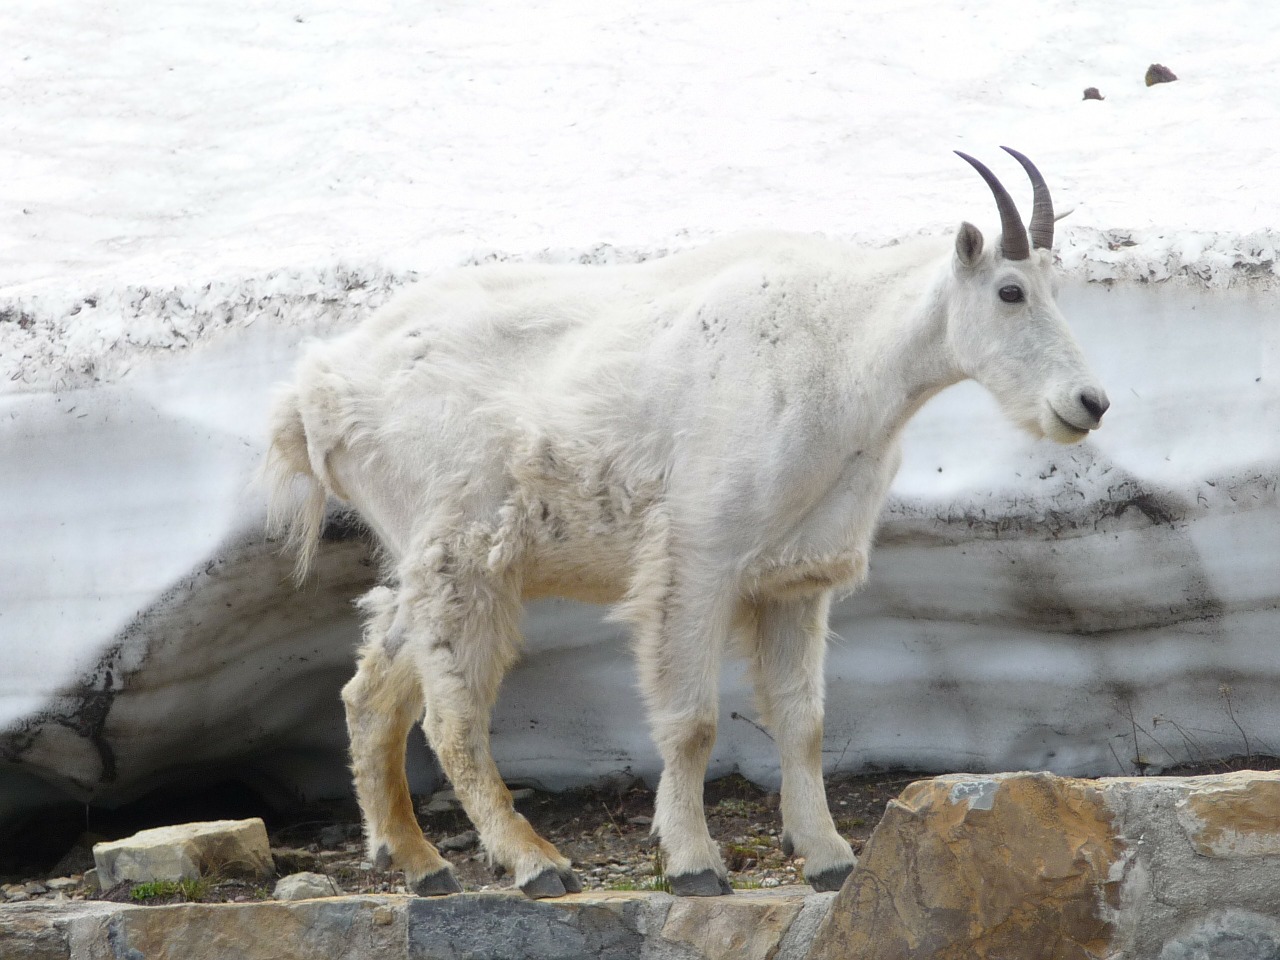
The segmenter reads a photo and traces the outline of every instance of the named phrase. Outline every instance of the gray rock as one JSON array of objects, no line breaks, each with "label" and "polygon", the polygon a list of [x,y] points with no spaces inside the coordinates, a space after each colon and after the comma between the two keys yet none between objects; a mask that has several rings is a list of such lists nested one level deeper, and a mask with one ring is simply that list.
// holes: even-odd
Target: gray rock
[{"label": "gray rock", "polygon": [[1280,960],[1280,923],[1262,916],[1241,911],[1225,911],[1199,924],[1192,930],[1174,937],[1165,944],[1159,955],[1159,960]]},{"label": "gray rock", "polygon": [[634,901],[575,904],[573,910],[505,895],[476,895],[413,901],[408,908],[408,957],[412,960],[461,960],[478,957],[532,960],[629,960],[640,955],[644,940],[635,923],[639,907]]},{"label": "gray rock", "polygon": [[273,897],[278,900],[289,901],[336,896],[342,893],[335,882],[325,875],[309,872],[301,872],[284,877],[277,882],[273,891]]},{"label": "gray rock", "polygon": [[[68,923],[57,921],[61,918],[42,916],[43,912],[27,913],[28,908],[15,904],[0,910],[0,957],[4,960],[71,960],[72,952],[68,937]],[[105,957],[111,954],[101,953]]]}]

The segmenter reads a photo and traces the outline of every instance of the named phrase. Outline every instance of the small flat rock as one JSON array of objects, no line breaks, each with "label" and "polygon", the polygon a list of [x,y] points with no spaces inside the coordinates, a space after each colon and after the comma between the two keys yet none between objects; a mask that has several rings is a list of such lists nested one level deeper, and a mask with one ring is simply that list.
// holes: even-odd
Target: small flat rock
[{"label": "small flat rock", "polygon": [[93,850],[100,884],[107,889],[122,881],[182,880],[213,876],[264,879],[275,873],[264,822],[259,817],[245,820],[206,821],[145,830],[125,839],[96,844]]},{"label": "small flat rock", "polygon": [[[461,811],[463,807],[455,792],[451,787],[434,792],[429,800],[419,806],[419,812],[424,815],[429,815]],[[525,787],[509,788],[513,803],[518,803],[534,798],[536,790]]]},{"label": "small flat rock", "polygon": [[342,892],[330,878],[321,874],[309,872],[300,872],[284,877],[277,882],[273,891],[273,896],[276,900],[291,901],[336,896]]},{"label": "small flat rock", "polygon": [[469,830],[462,833],[443,839],[437,846],[440,851],[449,852],[460,852],[472,849],[478,845],[479,841],[478,831]]},{"label": "small flat rock", "polygon": [[321,846],[327,849],[331,849],[339,847],[344,844],[347,838],[347,829],[345,825],[341,824],[336,824],[325,827],[319,832],[318,839]]}]

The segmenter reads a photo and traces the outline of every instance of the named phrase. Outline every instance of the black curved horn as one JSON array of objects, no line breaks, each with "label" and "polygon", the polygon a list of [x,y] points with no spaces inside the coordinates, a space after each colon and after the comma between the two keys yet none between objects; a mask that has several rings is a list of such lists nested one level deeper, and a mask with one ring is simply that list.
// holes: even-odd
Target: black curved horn
[{"label": "black curved horn", "polygon": [[976,169],[986,182],[993,193],[999,210],[1002,224],[1001,251],[1003,258],[1010,260],[1027,260],[1030,254],[1027,235],[1016,207],[1010,195],[993,173],[983,163],[960,151],[954,152]]},{"label": "black curved horn", "polygon": [[1033,209],[1028,230],[1033,248],[1052,249],[1054,227],[1054,210],[1048,187],[1039,171],[1027,157],[1018,151],[1008,147],[1001,147],[1022,165],[1030,179],[1033,187]]}]

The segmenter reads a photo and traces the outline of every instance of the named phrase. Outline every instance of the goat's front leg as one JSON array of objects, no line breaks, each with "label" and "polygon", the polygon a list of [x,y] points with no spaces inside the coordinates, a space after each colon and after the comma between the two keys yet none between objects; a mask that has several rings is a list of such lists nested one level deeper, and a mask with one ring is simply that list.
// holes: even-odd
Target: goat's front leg
[{"label": "goat's front leg", "polygon": [[386,587],[378,587],[363,598],[360,605],[370,613],[356,675],[343,687],[355,787],[365,826],[368,855],[378,869],[403,868],[408,886],[418,895],[433,896],[462,891],[450,865],[424,837],[416,819],[405,771],[406,742],[408,733],[422,714],[423,704],[416,668],[411,658],[399,653],[396,639],[389,636],[395,597]]},{"label": "goat's front leg", "polygon": [[766,725],[773,731],[781,754],[782,782],[783,852],[803,855],[805,879],[818,891],[838,890],[856,863],[850,844],[838,834],[827,806],[821,764],[823,734],[824,664],[829,602],[829,593],[810,598],[757,603],[752,668],[757,698]]},{"label": "goat's front leg", "polygon": [[708,829],[703,806],[703,785],[717,730],[719,665],[729,628],[728,604],[714,599],[695,601],[672,588],[649,607],[653,615],[637,621],[637,656],[642,689],[648,706],[652,731],[664,764],[655,801],[653,832],[659,836],[665,859],[665,870],[673,892],[681,896],[714,896],[732,893],[721,854]]},{"label": "goat's front leg", "polygon": [[408,642],[417,664],[425,701],[424,728],[430,744],[489,855],[512,873],[517,886],[530,898],[552,897],[582,891],[568,859],[537,834],[525,818],[517,811],[492,757],[489,738],[490,713],[504,674],[517,657],[521,643],[518,630],[521,607],[519,589],[482,569],[472,570],[441,548],[428,551],[404,581],[401,597],[410,638]]}]

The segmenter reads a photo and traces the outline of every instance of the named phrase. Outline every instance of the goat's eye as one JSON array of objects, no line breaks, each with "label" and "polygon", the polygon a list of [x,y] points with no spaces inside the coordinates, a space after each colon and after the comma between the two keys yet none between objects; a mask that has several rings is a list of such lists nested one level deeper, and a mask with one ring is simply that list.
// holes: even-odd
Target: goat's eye
[{"label": "goat's eye", "polygon": [[1024,294],[1022,288],[1016,285],[1010,284],[1000,288],[999,293],[1000,299],[1007,303],[1018,303],[1024,301]]}]

